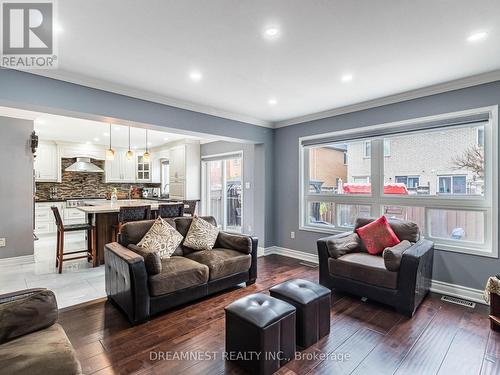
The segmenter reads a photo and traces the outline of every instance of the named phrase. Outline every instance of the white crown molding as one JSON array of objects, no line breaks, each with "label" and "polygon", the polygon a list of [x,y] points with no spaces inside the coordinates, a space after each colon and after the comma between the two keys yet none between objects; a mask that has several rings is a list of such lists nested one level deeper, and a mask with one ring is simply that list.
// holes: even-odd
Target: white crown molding
[{"label": "white crown molding", "polygon": [[368,109],[396,103],[419,98],[456,90],[496,81],[500,81],[500,70],[493,71],[450,81],[421,88],[379,98],[354,104],[289,119],[272,123],[275,128],[279,128],[340,115]]},{"label": "white crown molding", "polygon": [[273,128],[273,123],[271,122],[255,118],[254,117],[236,113],[209,106],[173,98],[123,85],[101,80],[78,74],[60,70],[40,71],[33,71],[26,72],[32,74],[80,85],[131,97],[179,108],[223,118],[241,122],[268,128]]},{"label": "white crown molding", "polygon": [[259,126],[270,128],[279,128],[354,112],[424,97],[492,82],[500,81],[500,69],[454,80],[396,94],[315,113],[274,122],[264,120],[245,115],[223,110],[213,107],[173,98],[123,85],[100,80],[86,76],[60,70],[44,71],[29,71],[29,73],[80,85],[153,102],[215,116]]},{"label": "white crown molding", "polygon": [[[483,291],[476,289],[459,285],[444,282],[436,280],[431,280],[431,284],[430,291],[436,293],[460,298],[482,304],[487,304],[483,297]],[[317,264],[319,263],[317,254],[313,254],[291,249],[275,246],[264,248],[264,252],[259,252],[260,256],[267,256],[273,254],[284,256],[309,262]]]}]

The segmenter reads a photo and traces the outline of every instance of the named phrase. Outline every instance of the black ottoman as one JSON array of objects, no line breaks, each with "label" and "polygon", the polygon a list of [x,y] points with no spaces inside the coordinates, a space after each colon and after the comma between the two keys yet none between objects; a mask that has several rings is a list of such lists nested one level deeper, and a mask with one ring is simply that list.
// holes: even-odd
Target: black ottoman
[{"label": "black ottoman", "polygon": [[316,342],[321,338],[329,334],[330,330],[330,300],[331,290],[311,281],[300,279],[292,279],[275,286],[270,289],[271,296],[287,302],[295,306],[297,310],[296,327],[297,345],[304,348],[308,347]]},{"label": "black ottoman", "polygon": [[232,303],[225,308],[226,322],[226,359],[235,362],[253,374],[271,374],[295,356],[295,307],[287,303],[267,295],[258,293],[240,299]]}]

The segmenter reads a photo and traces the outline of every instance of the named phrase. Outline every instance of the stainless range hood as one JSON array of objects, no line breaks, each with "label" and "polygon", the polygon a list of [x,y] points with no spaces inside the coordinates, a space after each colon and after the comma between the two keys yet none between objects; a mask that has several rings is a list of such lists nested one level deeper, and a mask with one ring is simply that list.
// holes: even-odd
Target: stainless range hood
[{"label": "stainless range hood", "polygon": [[72,172],[94,173],[103,173],[104,171],[96,165],[92,164],[90,158],[83,157],[79,157],[75,160],[77,161],[65,169],[65,171]]}]

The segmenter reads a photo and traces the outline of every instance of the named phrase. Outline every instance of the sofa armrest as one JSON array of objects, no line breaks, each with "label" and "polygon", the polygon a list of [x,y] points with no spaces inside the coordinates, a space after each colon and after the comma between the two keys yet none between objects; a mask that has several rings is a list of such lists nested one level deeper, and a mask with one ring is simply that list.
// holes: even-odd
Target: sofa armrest
[{"label": "sofa armrest", "polygon": [[252,237],[247,235],[231,233],[220,231],[219,233],[214,247],[224,248],[229,249],[236,250],[249,255],[252,251]]},{"label": "sofa armrest", "polygon": [[258,244],[258,238],[256,237],[249,237],[251,240],[252,246],[252,250],[250,254],[251,256],[251,266],[249,272],[249,280],[248,284],[250,284],[254,283],[257,278],[257,266]]},{"label": "sofa armrest", "polygon": [[29,289],[7,294],[0,295],[0,344],[53,325],[58,320],[58,309],[55,296],[52,291],[45,289]]},{"label": "sofa armrest", "polygon": [[106,291],[108,298],[118,305],[128,317],[129,321],[133,324],[139,323],[145,321],[149,316],[150,308],[148,282],[148,276],[143,257],[138,254],[115,242],[105,245],[104,255],[105,257],[105,279]]},{"label": "sofa armrest", "polygon": [[406,314],[411,316],[420,303],[427,294],[430,288],[432,275],[434,248],[434,243],[428,240],[422,239],[406,250],[403,254],[399,270],[398,283],[398,291],[399,295],[398,302],[398,310]]}]

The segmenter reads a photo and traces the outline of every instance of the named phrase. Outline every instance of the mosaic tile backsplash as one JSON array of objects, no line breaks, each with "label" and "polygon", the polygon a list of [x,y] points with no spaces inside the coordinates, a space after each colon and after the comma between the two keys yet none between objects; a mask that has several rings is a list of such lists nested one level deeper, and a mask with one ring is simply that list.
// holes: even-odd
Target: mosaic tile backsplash
[{"label": "mosaic tile backsplash", "polygon": [[[77,160],[73,158],[63,158],[61,163],[62,165],[62,179],[61,183],[54,183],[36,182],[36,195],[38,200],[48,200],[50,198],[50,190],[55,187],[58,191],[53,199],[88,198],[106,198],[106,194],[111,192],[115,187],[120,192],[128,193],[130,186],[139,187],[160,187],[160,184],[146,183],[135,183],[117,184],[104,182],[104,173],[94,173],[66,172],[65,169]],[[91,162],[103,169],[104,169],[104,161],[95,160]]]}]

